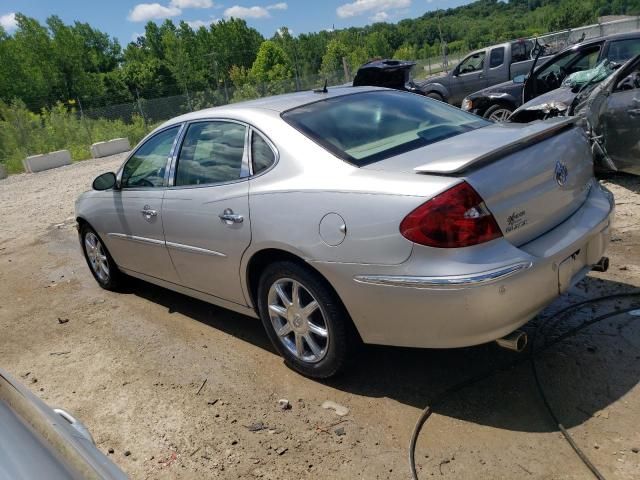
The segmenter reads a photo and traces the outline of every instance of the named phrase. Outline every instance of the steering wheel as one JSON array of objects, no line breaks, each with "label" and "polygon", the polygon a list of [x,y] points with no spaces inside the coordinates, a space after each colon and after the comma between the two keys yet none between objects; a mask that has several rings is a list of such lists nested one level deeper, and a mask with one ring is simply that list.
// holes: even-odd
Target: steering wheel
[{"label": "steering wheel", "polygon": [[156,186],[152,183],[152,182],[145,178],[140,178],[142,179],[137,180],[136,183],[137,186],[152,187]]}]

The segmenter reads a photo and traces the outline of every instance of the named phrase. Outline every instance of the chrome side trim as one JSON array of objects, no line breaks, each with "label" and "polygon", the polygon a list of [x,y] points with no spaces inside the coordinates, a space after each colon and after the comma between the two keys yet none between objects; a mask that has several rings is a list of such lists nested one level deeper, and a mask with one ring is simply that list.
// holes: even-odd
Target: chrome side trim
[{"label": "chrome side trim", "polygon": [[484,285],[496,282],[509,277],[519,272],[530,268],[534,264],[531,262],[521,262],[494,270],[467,275],[434,277],[418,276],[369,275],[359,275],[354,277],[354,280],[359,283],[376,285],[430,289],[456,289]]},{"label": "chrome side trim", "polygon": [[213,256],[226,257],[227,255],[223,253],[211,250],[193,246],[172,242],[166,242],[166,246],[173,249],[202,254],[209,255]]},{"label": "chrome side trim", "polygon": [[137,236],[133,235],[129,235],[120,233],[107,233],[107,237],[117,238],[131,241],[141,243],[156,245],[160,245],[164,246],[166,241],[150,238]]}]

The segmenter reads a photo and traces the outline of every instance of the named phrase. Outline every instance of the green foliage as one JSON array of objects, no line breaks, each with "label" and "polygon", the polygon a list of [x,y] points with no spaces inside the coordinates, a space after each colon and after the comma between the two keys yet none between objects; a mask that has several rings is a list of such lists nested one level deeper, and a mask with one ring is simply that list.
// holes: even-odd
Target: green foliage
[{"label": "green foliage", "polygon": [[11,174],[23,171],[22,161],[26,156],[64,149],[68,149],[71,153],[73,160],[81,160],[90,158],[90,145],[95,142],[125,137],[134,145],[152,128],[139,116],[133,116],[131,122],[126,123],[121,120],[93,119],[81,119],[75,108],[59,103],[38,113],[31,112],[22,101],[16,100],[8,104],[0,100],[0,157]]},{"label": "green foliage", "polygon": [[[325,79],[331,84],[347,83],[343,65],[343,57],[352,76],[360,65],[373,58],[394,57],[409,60],[437,57],[443,54],[443,45],[450,56],[456,56],[469,50],[501,41],[594,23],[599,15],[640,15],[640,0],[479,0],[459,7],[428,12],[418,18],[402,20],[396,24],[384,22],[357,28],[293,35],[284,26],[268,40],[241,19],[225,19],[195,30],[184,22],[148,23],[142,36],[122,48],[117,40],[85,23],[65,24],[58,16],[52,16],[43,24],[22,14],[16,14],[18,29],[10,35],[0,28],[0,161],[8,163],[12,171],[20,170],[20,160],[28,154],[41,153],[69,147],[75,159],[87,158],[91,142],[127,135],[133,143],[149,129],[141,117],[131,117],[132,105],[145,106],[147,119],[161,120],[185,111],[321,85]],[[116,120],[80,120],[78,100],[86,112],[121,103],[103,113]],[[428,71],[432,62],[424,60],[415,70]]]}]

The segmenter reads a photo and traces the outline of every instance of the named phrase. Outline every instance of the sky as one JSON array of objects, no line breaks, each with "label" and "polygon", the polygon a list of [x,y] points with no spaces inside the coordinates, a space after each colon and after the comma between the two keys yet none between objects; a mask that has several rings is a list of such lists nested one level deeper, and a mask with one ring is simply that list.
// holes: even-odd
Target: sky
[{"label": "sky", "polygon": [[237,0],[111,0],[107,1],[85,0],[0,0],[0,24],[10,33],[16,28],[15,13],[19,12],[43,22],[48,16],[57,15],[67,24],[76,21],[85,22],[117,39],[124,45],[144,32],[144,26],[149,20],[161,23],[167,17],[177,23],[182,20],[189,22],[194,28],[228,17],[243,18],[266,37],[271,37],[280,27],[287,26],[293,35],[334,28],[338,29],[353,26],[362,26],[378,21],[396,22],[405,18],[415,18],[431,10],[454,7],[470,2],[470,0]]}]

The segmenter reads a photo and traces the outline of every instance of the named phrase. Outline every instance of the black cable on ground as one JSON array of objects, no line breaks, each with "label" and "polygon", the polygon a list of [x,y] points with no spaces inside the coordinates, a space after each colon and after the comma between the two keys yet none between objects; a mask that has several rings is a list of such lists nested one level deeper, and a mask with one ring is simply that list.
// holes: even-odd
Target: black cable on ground
[{"label": "black cable on ground", "polygon": [[[409,449],[409,459],[411,472],[413,480],[419,480],[415,463],[415,451],[418,437],[423,427],[433,412],[433,408],[444,401],[453,394],[473,384],[477,383],[498,373],[530,360],[532,365],[536,385],[546,407],[554,421],[567,441],[577,454],[598,480],[605,480],[602,475],[577,445],[569,433],[558,420],[547,399],[538,377],[535,365],[535,357],[569,337],[594,324],[609,318],[637,309],[638,305],[627,309],[617,310],[586,321],[561,335],[538,350],[534,350],[534,342],[540,328],[548,322],[539,323],[534,332],[529,356],[517,360],[490,370],[463,381],[449,388],[436,397],[431,404],[425,407],[417,421],[412,434]],[[627,293],[613,294],[586,300],[570,305],[554,313],[548,320],[559,318],[563,315],[580,307],[586,305],[614,299],[640,297],[640,291]]]}]

